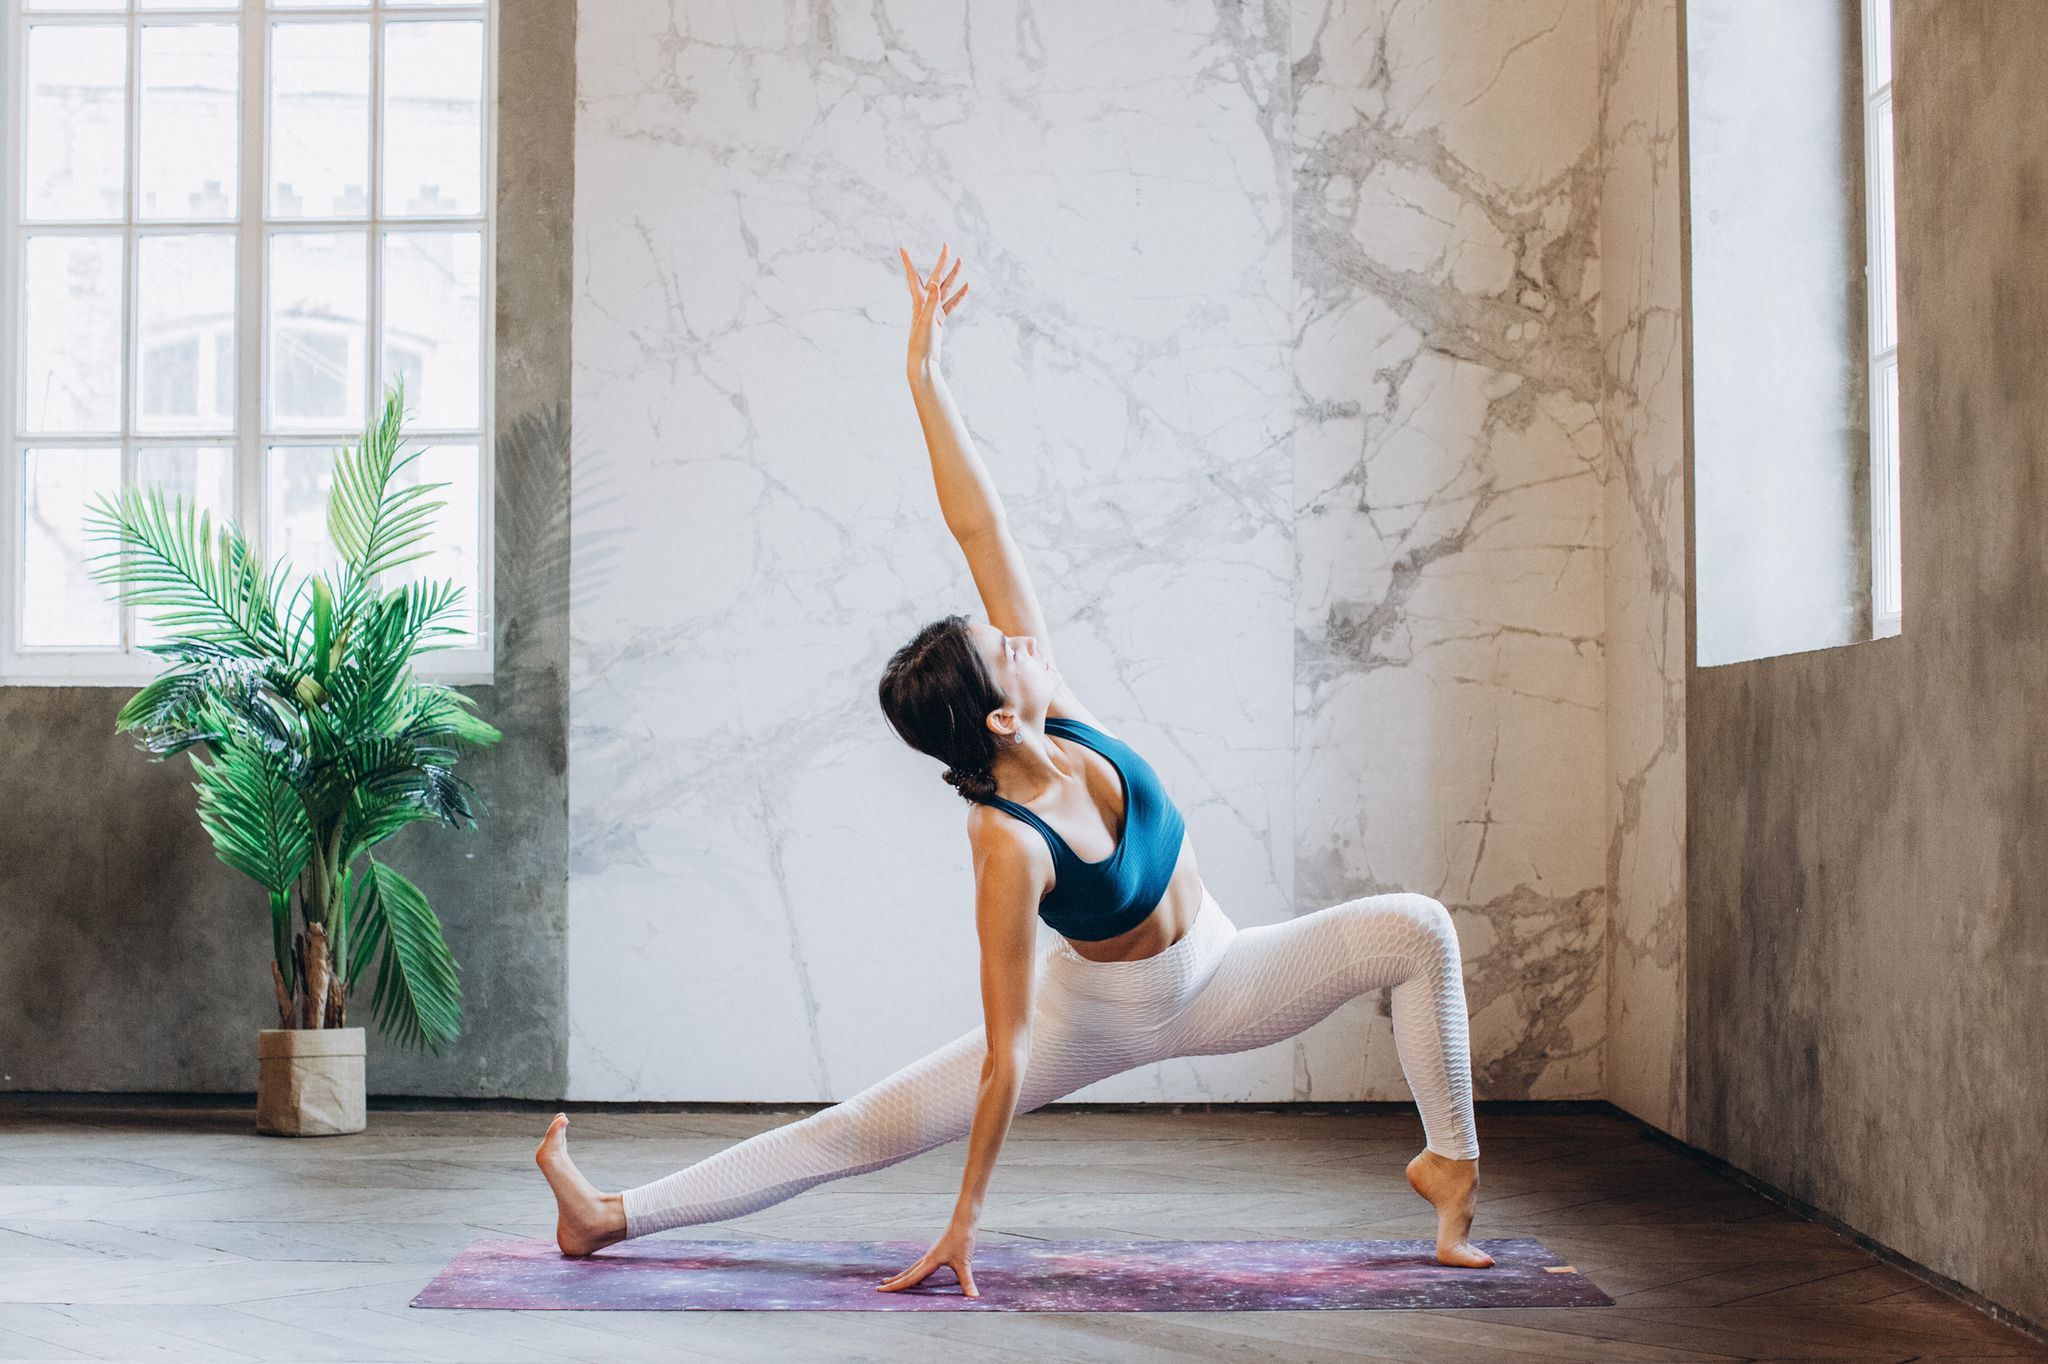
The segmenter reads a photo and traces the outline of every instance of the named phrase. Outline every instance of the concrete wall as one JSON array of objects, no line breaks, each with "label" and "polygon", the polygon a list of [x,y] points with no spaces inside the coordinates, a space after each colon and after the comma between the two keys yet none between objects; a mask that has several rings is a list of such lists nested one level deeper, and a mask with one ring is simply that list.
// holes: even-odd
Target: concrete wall
[{"label": "concrete wall", "polygon": [[[501,0],[496,283],[496,684],[465,689],[506,740],[461,766],[491,811],[473,832],[415,825],[379,848],[419,883],[439,911],[463,974],[465,1034],[439,1056],[389,1047],[371,1025],[369,1078],[374,1093],[557,1097],[565,1088],[566,685],[568,649],[569,277],[575,6],[568,0]],[[267,899],[259,887],[220,863],[196,818],[188,763],[153,764],[112,726],[132,687],[0,687],[0,912],[0,1090],[253,1091],[256,1030],[274,1024]],[[351,1022],[371,1024],[367,988],[352,1000]]]},{"label": "concrete wall", "polygon": [[1753,0],[1687,0],[1685,43],[1691,274],[1690,310],[1698,660],[1717,663],[1845,643],[1870,637],[1866,318],[1860,0],[1817,0],[1759,5]]},{"label": "concrete wall", "polygon": [[2048,1030],[2048,825],[2048,543],[2041,520],[2048,494],[2048,270],[2048,105],[2038,94],[2048,8],[2034,0],[1895,0],[1902,453],[1903,634],[1840,648],[1694,670],[1688,679],[1690,1140],[2034,1321],[2048,1320],[2048,1100],[2038,1041]]}]

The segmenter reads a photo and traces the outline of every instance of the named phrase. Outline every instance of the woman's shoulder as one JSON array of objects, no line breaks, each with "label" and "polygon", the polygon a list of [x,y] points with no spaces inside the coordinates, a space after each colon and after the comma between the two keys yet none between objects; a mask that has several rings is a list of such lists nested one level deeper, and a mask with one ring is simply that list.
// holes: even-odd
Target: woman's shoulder
[{"label": "woman's shoulder", "polygon": [[994,805],[976,802],[968,810],[966,820],[968,839],[978,859],[986,853],[1019,850],[1029,852],[1044,845],[1037,831],[1024,820]]},{"label": "woman's shoulder", "polygon": [[994,807],[979,804],[968,812],[967,827],[977,884],[1015,884],[1028,888],[1030,899],[1038,900],[1050,890],[1056,870],[1050,847],[1038,830],[1021,818],[1011,816]]}]

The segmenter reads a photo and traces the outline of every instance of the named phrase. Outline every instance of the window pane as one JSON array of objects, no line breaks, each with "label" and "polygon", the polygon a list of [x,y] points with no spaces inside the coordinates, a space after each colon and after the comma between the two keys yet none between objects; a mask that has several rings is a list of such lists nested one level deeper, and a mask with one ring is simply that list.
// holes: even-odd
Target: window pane
[{"label": "window pane", "polygon": [[120,450],[116,448],[46,448],[25,450],[25,529],[21,613],[21,643],[36,646],[106,647],[119,645],[119,606],[112,590],[91,579],[85,559],[112,548],[114,542],[88,538],[86,516],[97,494],[115,495],[120,481]]},{"label": "window pane", "polygon": [[360,7],[368,4],[370,0],[268,0],[272,8],[285,9],[310,5],[330,6],[339,8],[346,7]]},{"label": "window pane", "polygon": [[237,217],[238,167],[239,32],[232,24],[145,24],[140,35],[140,183],[137,217],[219,219]]},{"label": "window pane", "polygon": [[366,233],[276,233],[270,240],[268,346],[270,425],[277,430],[356,430],[364,424]]},{"label": "window pane", "polygon": [[117,219],[125,216],[126,34],[125,24],[31,24],[27,36],[26,217],[32,219]]},{"label": "window pane", "polygon": [[271,29],[270,184],[271,213],[280,217],[360,217],[368,215],[369,155],[369,25],[364,21],[275,23]]},{"label": "window pane", "polygon": [[235,236],[231,231],[184,235],[150,234],[138,237],[137,311],[139,374],[136,426],[139,431],[231,431],[234,422]]},{"label": "window pane", "polygon": [[268,562],[289,561],[288,577],[325,573],[332,583],[339,562],[326,527],[326,511],[335,447],[325,446],[272,446],[267,450],[265,485]]},{"label": "window pane", "polygon": [[[420,451],[393,475],[396,486],[415,486],[423,482],[447,484],[430,492],[429,500],[443,504],[432,513],[427,556],[399,566],[379,584],[385,589],[423,579],[452,579],[464,590],[460,610],[449,614],[446,621],[467,631],[466,637],[443,636],[448,643],[458,646],[475,643],[480,522],[478,446],[469,443],[421,447],[409,442],[401,446],[401,452]],[[294,574],[323,573],[334,579],[340,562],[328,532],[326,517],[336,446],[272,446],[267,453],[266,501],[272,558],[288,557]]]},{"label": "window pane", "polygon": [[[217,535],[220,527],[234,518],[232,451],[228,446],[190,446],[144,445],[136,451],[135,479],[138,486],[157,485],[168,502],[180,498],[213,517],[207,527],[209,535]],[[139,642],[159,642],[171,632],[154,625],[152,615],[163,607],[137,607],[133,638]]]},{"label": "window pane", "polygon": [[473,231],[394,231],[386,234],[383,279],[384,358],[381,384],[387,385],[403,374],[411,423],[426,429],[469,428],[479,425],[481,332],[480,287],[481,235]]},{"label": "window pane", "polygon": [[385,79],[383,92],[384,194],[380,212],[386,216],[475,214],[480,212],[483,27],[480,20],[390,23],[385,31]]},{"label": "window pane", "polygon": [[1877,133],[1878,144],[1877,187],[1880,213],[1878,279],[1881,301],[1877,350],[1895,346],[1897,337],[1897,276],[1895,238],[1895,170],[1893,105],[1888,94],[1880,103]]},{"label": "window pane", "polygon": [[463,635],[436,636],[441,641],[455,647],[473,646],[476,642],[480,531],[478,446],[471,444],[429,445],[397,471],[393,481],[401,486],[435,483],[447,485],[433,490],[427,499],[443,504],[432,513],[427,557],[397,567],[382,585],[387,589],[405,582],[452,579],[462,590],[459,610],[450,612],[445,623],[461,627]]},{"label": "window pane", "polygon": [[242,0],[138,0],[138,7],[144,10],[170,8],[197,9],[195,8],[232,9],[239,8]]},{"label": "window pane", "polygon": [[45,432],[117,431],[121,426],[120,397],[122,378],[122,237],[111,235],[31,235],[24,246],[23,422],[25,430]]},{"label": "window pane", "polygon": [[125,0],[28,0],[24,7],[29,10],[86,10],[97,11],[108,10],[117,11],[126,9]]},{"label": "window pane", "polygon": [[217,411],[230,412],[235,411],[238,371],[236,335],[231,331],[223,331],[214,336],[215,355],[212,364],[214,388],[213,402]]}]

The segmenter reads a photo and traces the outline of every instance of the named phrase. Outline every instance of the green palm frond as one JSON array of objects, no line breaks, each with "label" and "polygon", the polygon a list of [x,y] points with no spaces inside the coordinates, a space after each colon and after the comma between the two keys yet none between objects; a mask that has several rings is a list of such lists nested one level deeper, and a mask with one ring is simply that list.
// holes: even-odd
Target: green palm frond
[{"label": "green palm frond", "polygon": [[406,466],[420,451],[401,452],[402,386],[394,386],[358,446],[338,451],[327,522],[342,563],[334,579],[312,574],[287,583],[284,563],[267,569],[240,531],[151,486],[126,488],[91,511],[91,533],[113,545],[91,561],[93,574],[169,633],[140,647],[164,660],[166,668],[123,706],[115,724],[160,758],[186,752],[194,766],[199,817],[222,861],[266,887],[271,911],[273,949],[291,1008],[308,1005],[294,956],[294,903],[304,924],[323,924],[344,995],[374,963],[376,1021],[400,1042],[438,1049],[461,1032],[457,970],[431,906],[417,887],[368,852],[412,822],[475,823],[481,804],[473,787],[452,771],[462,749],[498,743],[501,731],[477,716],[471,697],[414,676],[417,655],[455,643],[464,593],[454,581],[409,581],[385,591],[380,577],[423,557],[438,484],[401,486]]},{"label": "green palm frond", "polygon": [[502,738],[502,732],[473,713],[475,699],[450,687],[437,684],[415,684],[415,693],[409,703],[414,718],[400,731],[400,736],[421,744],[450,740],[481,747],[491,746]]},{"label": "green palm frond", "polygon": [[371,1004],[379,1026],[403,1044],[424,1045],[438,1053],[440,1047],[460,1034],[460,992],[456,964],[442,935],[439,922],[422,892],[393,868],[370,857],[362,873],[362,892],[350,913],[352,942],[346,976],[351,989],[374,959],[378,976]]},{"label": "green palm frond", "polygon": [[273,932],[273,953],[287,992],[296,992],[299,987],[297,980],[297,965],[290,946],[291,925],[290,918],[291,897],[289,890],[268,892]]},{"label": "green palm frond", "polygon": [[409,793],[373,796],[359,791],[351,802],[342,827],[342,858],[347,863],[409,825],[435,818],[435,814]]},{"label": "green palm frond", "polygon": [[378,576],[430,553],[419,546],[427,539],[432,513],[444,504],[430,499],[432,492],[446,485],[437,482],[398,487],[393,477],[420,455],[420,449],[400,452],[403,379],[388,389],[382,418],[356,446],[343,448],[336,460],[328,506],[328,530],[343,564],[337,610],[343,620],[353,620],[373,597]]},{"label": "green palm frond", "polygon": [[287,892],[307,864],[311,849],[311,829],[298,794],[290,779],[288,760],[263,748],[229,742],[217,747],[215,760],[209,764],[194,753],[190,758],[200,779],[196,784],[199,820],[213,839],[219,859],[277,894]]},{"label": "green palm frond", "polygon": [[313,615],[312,600],[316,583],[324,581],[321,575],[309,574],[302,577],[293,585],[290,595],[281,605],[285,654],[290,670],[297,675],[314,675],[317,661],[312,636]]},{"label": "green palm frond", "polygon": [[405,727],[410,721],[408,694],[413,690],[412,661],[416,654],[438,646],[421,643],[429,632],[451,628],[442,623],[459,599],[460,589],[449,581],[402,584],[366,609],[347,661],[325,679],[329,713],[338,732],[354,736],[388,735]]},{"label": "green palm frond", "polygon": [[477,816],[483,812],[480,799],[471,785],[445,765],[430,765],[423,768],[424,788],[421,794],[422,803],[444,823],[456,828],[465,824],[473,827]]},{"label": "green palm frond", "polygon": [[402,634],[411,652],[418,653],[453,647],[455,643],[447,637],[463,634],[462,627],[446,620],[461,609],[464,589],[452,579],[424,581],[406,585],[406,596],[401,604],[403,629]]},{"label": "green palm frond", "polygon": [[96,497],[85,518],[90,535],[116,542],[115,547],[88,557],[91,575],[101,584],[114,587],[127,604],[166,608],[151,613],[152,622],[181,634],[183,640],[250,657],[284,661],[284,637],[278,621],[277,601],[285,565],[281,563],[268,571],[239,530],[229,523],[214,529],[210,516],[180,497],[167,502],[160,486],[136,485]]},{"label": "green palm frond", "polygon": [[148,734],[191,728],[207,700],[222,692],[241,698],[263,687],[269,676],[269,662],[209,647],[188,651],[182,665],[158,676],[127,702],[116,718],[116,732],[140,730]]},{"label": "green palm frond", "polygon": [[401,739],[386,736],[367,740],[354,745],[333,764],[333,778],[338,787],[350,792],[359,791],[372,796],[400,795],[410,789],[406,784],[421,764],[421,757],[415,747]]}]

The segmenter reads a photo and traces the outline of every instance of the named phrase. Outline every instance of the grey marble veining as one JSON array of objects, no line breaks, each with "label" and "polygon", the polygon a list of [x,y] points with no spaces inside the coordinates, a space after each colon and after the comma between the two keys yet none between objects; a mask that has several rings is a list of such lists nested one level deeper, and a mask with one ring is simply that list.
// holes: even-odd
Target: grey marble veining
[{"label": "grey marble veining", "polygon": [[[896,245],[927,260],[950,239],[975,287],[947,340],[947,369],[1024,544],[1068,677],[1160,769],[1191,820],[1215,893],[1247,923],[1291,912],[1286,822],[1292,777],[1287,232],[1284,31],[1258,12],[1052,7],[805,14],[642,3],[585,13],[580,42],[577,542],[609,536],[610,561],[576,581],[572,746],[571,1093],[582,1096],[794,1100],[841,1096],[978,1023],[971,889],[959,798],[882,721],[873,688],[886,656],[928,618],[980,605],[937,510],[901,363],[908,305]],[[1123,1079],[1121,1093],[1250,1094],[1263,1076],[1255,1061],[1223,1058]]]},{"label": "grey marble veining", "polygon": [[[1158,769],[1187,815],[1207,882],[1241,926],[1276,920],[1365,893],[1420,888],[1452,906],[1466,951],[1475,1069],[1484,1098],[1598,1095],[1609,1019],[1607,919],[1617,880],[1671,912],[1668,862],[1626,879],[1613,865],[1644,819],[1619,792],[1668,799],[1667,781],[1609,774],[1613,679],[1662,716],[1661,653],[1619,669],[1608,653],[1616,317],[1602,295],[1603,190],[1618,143],[1599,51],[1613,18],[1592,0],[1241,6],[1037,4],[792,12],[635,0],[585,9],[579,33],[576,553],[571,724],[571,1095],[590,1098],[807,1099],[841,1097],[977,1023],[969,870],[957,797],[881,721],[873,686],[886,655],[926,619],[980,603],[940,522],[900,362],[907,300],[894,250],[953,244],[974,287],[947,341],[947,370],[1022,541],[1069,679]],[[1359,999],[1298,1039],[1254,1054],[1174,1061],[1091,1086],[1081,1098],[1336,1099],[1405,1096],[1382,997]]]},{"label": "grey marble veining", "polygon": [[[1599,194],[1594,9],[1587,5],[1344,5],[1295,9],[1295,171],[1296,901],[1304,909],[1375,890],[1422,889],[1451,905],[1464,942],[1478,1092],[1495,1098],[1597,1094],[1603,1029],[1602,460],[1597,322]],[[1363,1093],[1400,1093],[1381,1000],[1349,1005],[1370,1018]],[[1326,1053],[1355,1046],[1352,1034],[1331,1028],[1296,1044]]]},{"label": "grey marble veining", "polygon": [[1609,452],[1604,509],[1607,548],[1605,737],[1609,822],[1605,881],[1609,903],[1605,1097],[1668,1132],[1685,1137],[1685,894],[1687,590],[1678,37],[1676,0],[1602,0],[1601,133],[1603,152],[1601,337],[1606,388],[1602,410]]}]

